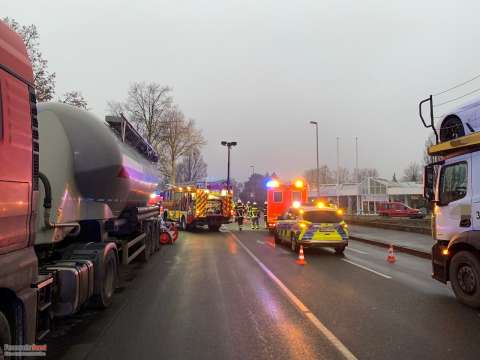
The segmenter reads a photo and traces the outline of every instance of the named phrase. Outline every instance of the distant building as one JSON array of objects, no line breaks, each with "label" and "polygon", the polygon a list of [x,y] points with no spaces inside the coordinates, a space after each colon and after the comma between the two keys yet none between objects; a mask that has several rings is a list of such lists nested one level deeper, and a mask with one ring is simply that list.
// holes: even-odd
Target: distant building
[{"label": "distant building", "polygon": [[364,179],[361,183],[353,183],[339,184],[337,189],[337,184],[321,184],[318,194],[314,187],[310,192],[310,198],[322,198],[327,199],[333,203],[337,203],[337,196],[340,207],[346,209],[348,214],[376,214],[378,203],[383,202],[396,201],[415,208],[425,207],[425,201],[423,197],[423,185],[415,182],[399,182],[378,178],[369,177]]}]

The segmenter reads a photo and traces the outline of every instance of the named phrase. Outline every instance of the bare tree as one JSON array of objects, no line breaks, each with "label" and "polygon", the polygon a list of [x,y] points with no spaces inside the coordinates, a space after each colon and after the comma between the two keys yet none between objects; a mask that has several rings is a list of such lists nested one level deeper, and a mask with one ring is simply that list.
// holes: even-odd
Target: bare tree
[{"label": "bare tree", "polygon": [[62,97],[58,98],[58,101],[67,104],[86,110],[88,110],[88,104],[87,102],[80,91],[77,91],[73,90],[63,94]]},{"label": "bare tree", "polygon": [[185,155],[182,160],[177,166],[177,182],[184,183],[196,181],[206,178],[207,174],[207,165],[204,160],[201,154],[199,149],[193,149]]},{"label": "bare tree", "polygon": [[378,173],[377,169],[373,168],[360,168],[362,169],[358,169],[357,178],[357,180],[355,181],[361,182],[365,179],[371,177],[376,178],[374,177],[379,177],[379,173]]},{"label": "bare tree", "polygon": [[[336,182],[336,178],[334,172],[329,169],[327,165],[322,165],[319,169],[319,174],[320,174],[319,178],[320,184],[331,184]],[[309,169],[304,172],[304,176],[307,181],[312,189],[316,189],[317,187],[317,170],[315,169]]]},{"label": "bare tree", "polygon": [[160,139],[158,147],[160,158],[159,162],[161,171],[171,184],[175,184],[177,179],[177,168],[178,160],[195,149],[199,149],[206,143],[200,130],[196,128],[193,120],[187,120],[182,112],[175,106],[170,106],[166,112],[164,120],[160,123]]},{"label": "bare tree", "polygon": [[109,101],[107,105],[108,110],[111,114],[117,116],[121,113],[125,113],[127,117],[134,125],[141,135],[155,148],[159,146],[162,137],[163,127],[162,122],[165,122],[165,117],[172,106],[172,99],[170,95],[171,87],[161,85],[155,82],[145,83],[147,82],[135,82],[130,85],[127,98],[124,102]]},{"label": "bare tree", "polygon": [[[338,182],[341,184],[347,183],[353,180],[351,178],[350,171],[346,168],[340,167],[338,170]],[[337,170],[333,171],[334,182],[336,183],[337,181]]]},{"label": "bare tree", "polygon": [[404,174],[402,179],[405,181],[418,182],[421,180],[421,168],[419,164],[415,162],[411,162],[408,166],[404,171]]},{"label": "bare tree", "polygon": [[34,24],[28,25],[21,25],[14,19],[7,17],[3,18],[3,20],[10,28],[18,33],[25,43],[30,60],[32,64],[34,77],[34,83],[37,101],[48,101],[52,100],[55,92],[55,80],[56,74],[48,71],[48,61],[44,59],[39,47],[39,33],[37,28]]},{"label": "bare tree", "polygon": [[431,135],[426,139],[425,144],[423,156],[423,164],[424,166],[438,161],[440,160],[440,158],[436,156],[430,156],[428,153],[428,148],[433,145],[435,145],[435,139],[433,135]]}]

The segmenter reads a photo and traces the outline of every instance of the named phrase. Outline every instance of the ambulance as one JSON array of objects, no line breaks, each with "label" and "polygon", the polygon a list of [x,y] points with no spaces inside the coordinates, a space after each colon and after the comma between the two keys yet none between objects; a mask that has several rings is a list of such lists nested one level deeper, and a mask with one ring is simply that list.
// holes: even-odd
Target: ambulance
[{"label": "ambulance", "polygon": [[298,178],[291,181],[282,181],[277,178],[271,178],[266,182],[267,194],[267,227],[272,233],[277,223],[279,217],[285,213],[285,211],[293,206],[299,205],[308,201],[308,193],[309,189],[308,184],[303,178]]}]

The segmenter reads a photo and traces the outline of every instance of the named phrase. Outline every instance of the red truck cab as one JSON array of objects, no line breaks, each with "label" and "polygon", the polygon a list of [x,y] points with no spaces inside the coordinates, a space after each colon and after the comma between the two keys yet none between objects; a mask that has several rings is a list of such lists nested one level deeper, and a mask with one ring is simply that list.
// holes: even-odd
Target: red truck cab
[{"label": "red truck cab", "polygon": [[37,292],[31,287],[38,275],[37,260],[33,246],[35,232],[36,202],[38,195],[38,129],[32,67],[24,44],[21,38],[4,23],[0,20],[0,230],[0,321],[8,320],[10,330],[10,334],[0,333],[0,343],[33,343],[35,339]]},{"label": "red truck cab", "polygon": [[377,211],[380,216],[395,217],[423,218],[424,216],[422,212],[418,209],[412,208],[400,202],[384,202],[377,205]]}]

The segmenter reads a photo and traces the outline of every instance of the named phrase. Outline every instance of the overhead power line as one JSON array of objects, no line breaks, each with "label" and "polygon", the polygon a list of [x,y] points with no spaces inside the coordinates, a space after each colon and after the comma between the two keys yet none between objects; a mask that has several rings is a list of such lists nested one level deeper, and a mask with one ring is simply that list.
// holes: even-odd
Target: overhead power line
[{"label": "overhead power line", "polygon": [[452,102],[456,101],[465,97],[473,94],[479,91],[480,91],[480,88],[478,88],[474,90],[458,97],[433,105],[433,107],[438,107]]},{"label": "overhead power line", "polygon": [[480,78],[480,74],[464,82],[458,84],[452,87],[435,94],[432,95],[434,96],[438,96],[443,94],[460,87],[469,83],[479,78]]}]

